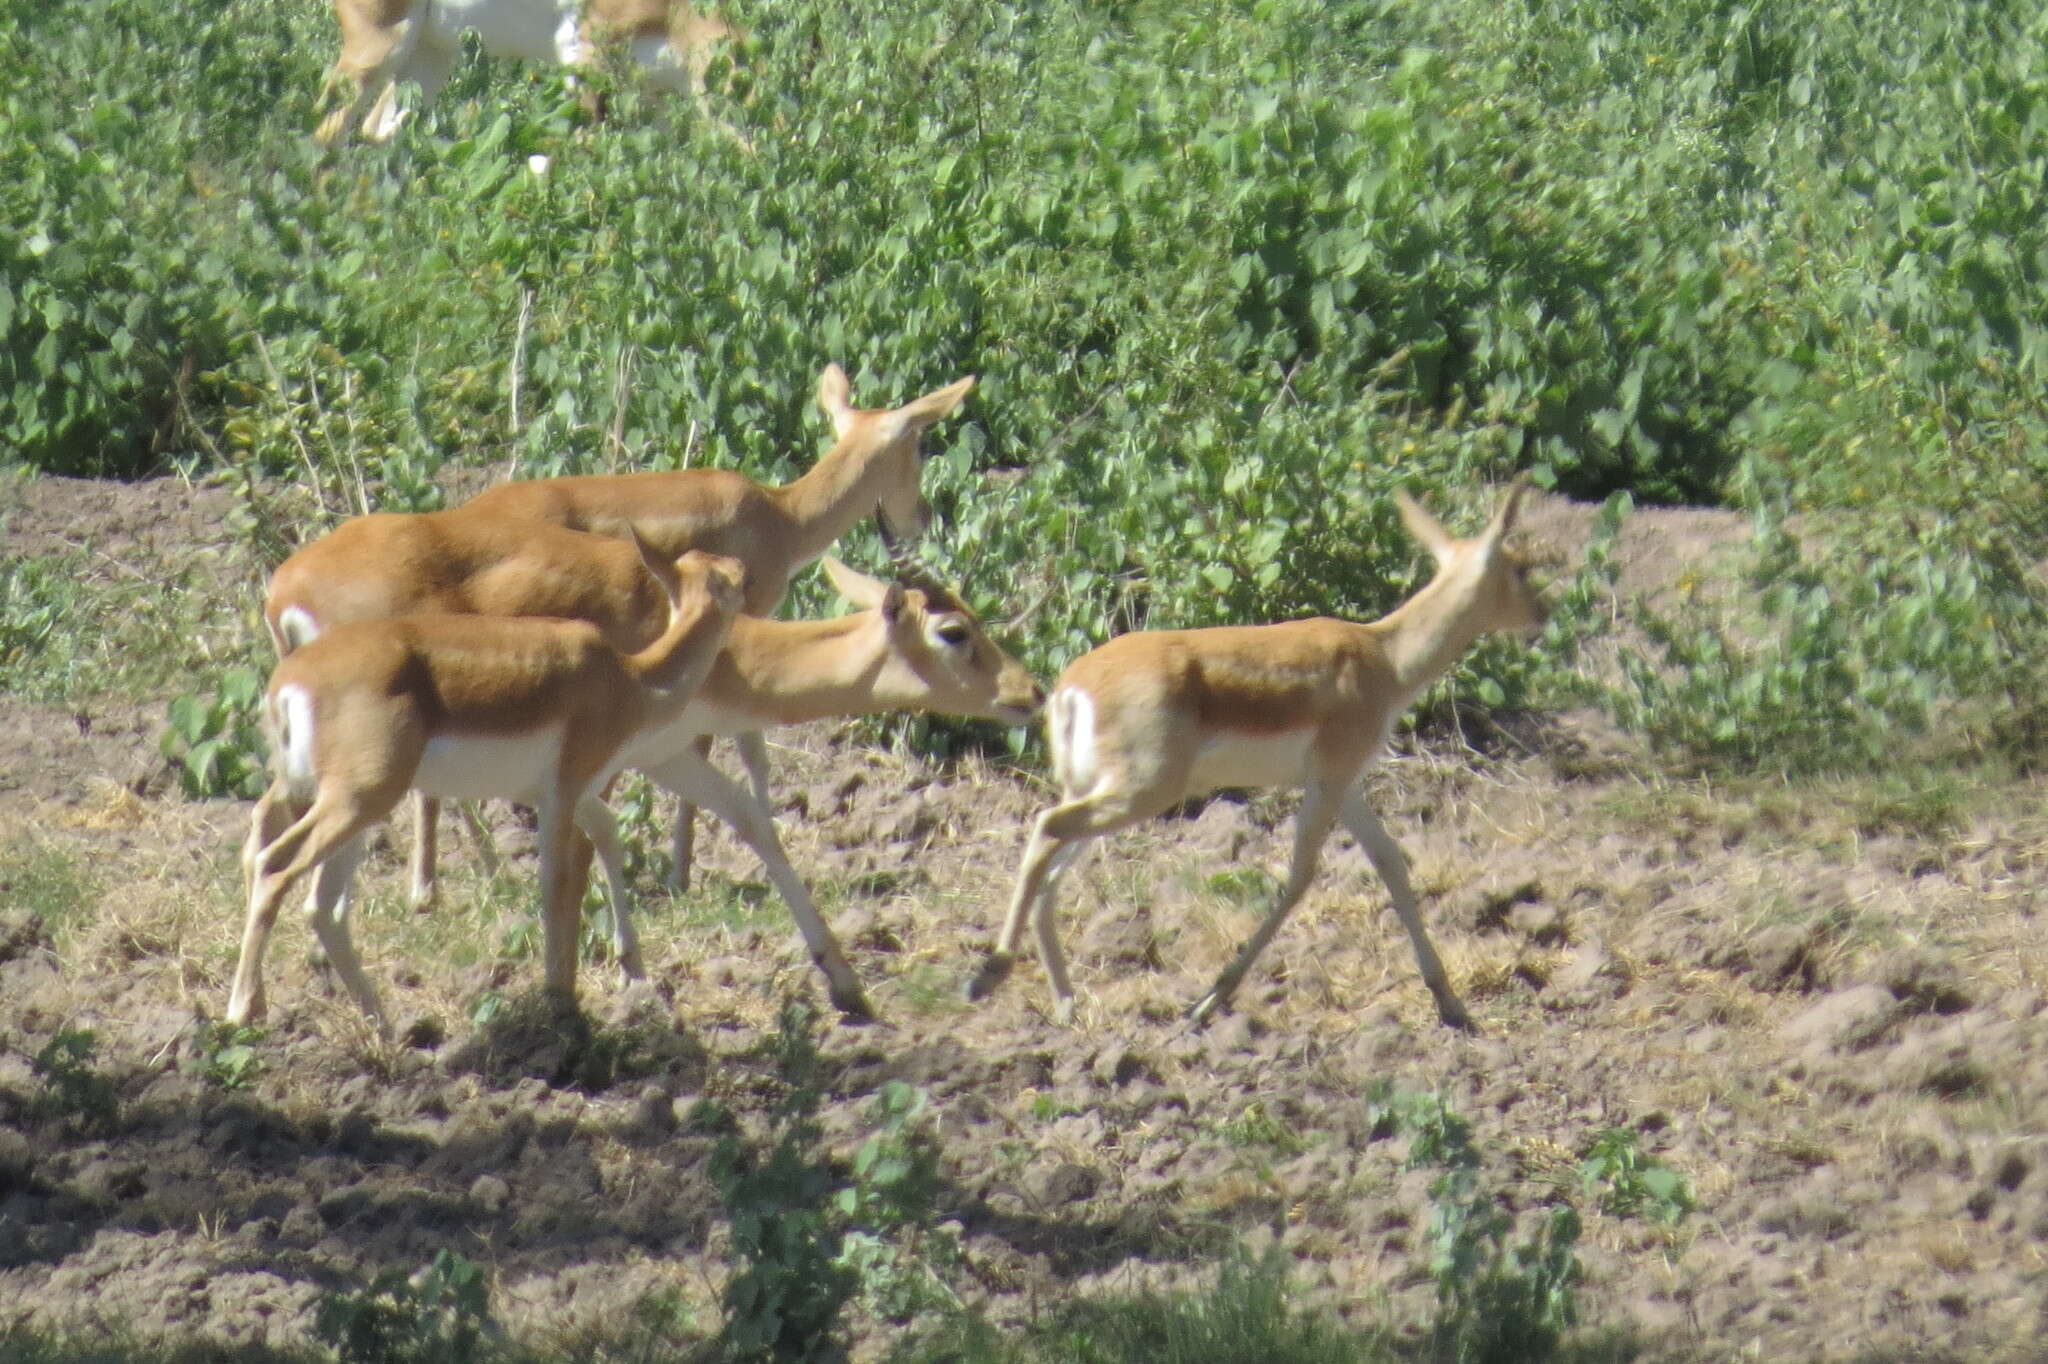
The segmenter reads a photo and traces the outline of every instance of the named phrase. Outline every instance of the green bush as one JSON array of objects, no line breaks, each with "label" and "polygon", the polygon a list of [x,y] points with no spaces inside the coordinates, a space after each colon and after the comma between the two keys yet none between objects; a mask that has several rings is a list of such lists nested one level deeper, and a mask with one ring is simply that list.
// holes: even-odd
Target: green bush
[{"label": "green bush", "polygon": [[[1766,548],[1764,626],[1788,631],[1785,667],[1759,685],[1809,730],[1846,711],[1938,732],[1950,711],[2008,714],[2007,681],[2043,662],[2028,565],[2046,553],[2043,260],[2048,260],[2048,23],[2025,7],[1849,0],[1814,14],[1714,0],[1395,4],[1388,0],[990,3],[944,0],[912,10],[731,0],[754,37],[715,82],[718,109],[753,145],[617,81],[612,121],[584,130],[559,73],[476,62],[389,147],[314,147],[314,96],[335,38],[325,6],[240,0],[109,6],[85,0],[0,0],[0,60],[22,76],[0,92],[0,460],[68,474],[222,466],[308,482],[330,507],[434,507],[449,462],[514,474],[694,465],[787,479],[823,444],[809,394],[826,360],[848,364],[862,401],[893,401],[971,371],[984,385],[930,452],[940,563],[996,613],[1046,593],[1023,653],[1045,672],[1121,629],[1386,610],[1414,572],[1386,496],[1401,482],[1469,512],[1480,484],[1531,466],[1574,495],[1729,502],[1769,516],[1847,512],[1887,549],[1859,598],[1856,557],[1818,565],[1831,607]],[[1730,700],[1763,655],[1674,622],[1659,678],[1636,677],[1636,722],[1720,763],[1771,762],[1770,696]],[[1565,667],[1501,645],[1474,654],[1441,696],[1511,706],[1556,695]],[[1962,603],[1993,622],[1941,621],[1954,643],[1922,647],[1904,636]],[[1877,761],[1867,726],[1815,763]],[[1973,683],[1969,660],[1998,648],[2002,669]],[[0,649],[33,648],[32,613]]]}]

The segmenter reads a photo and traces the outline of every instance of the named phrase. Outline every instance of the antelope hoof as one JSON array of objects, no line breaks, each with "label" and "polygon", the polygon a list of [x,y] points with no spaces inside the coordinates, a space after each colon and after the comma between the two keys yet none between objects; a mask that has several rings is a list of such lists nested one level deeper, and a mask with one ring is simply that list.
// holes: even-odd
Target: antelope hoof
[{"label": "antelope hoof", "polygon": [[1054,1024],[1064,1028],[1072,1026],[1075,1010],[1075,1001],[1071,996],[1055,1000],[1051,1015]]},{"label": "antelope hoof", "polygon": [[842,1015],[842,1021],[851,1024],[863,1024],[875,1021],[876,1016],[862,993],[857,987],[850,991],[831,990],[829,994],[832,1002]]},{"label": "antelope hoof", "polygon": [[995,953],[989,956],[980,969],[966,984],[963,990],[963,997],[968,1003],[978,1002],[989,996],[1008,978],[1013,966],[1014,959],[1007,954]]},{"label": "antelope hoof", "polygon": [[1217,1011],[1227,1005],[1227,999],[1217,992],[1212,990],[1188,1010],[1186,1015],[1192,1026],[1197,1029],[1205,1027]]}]

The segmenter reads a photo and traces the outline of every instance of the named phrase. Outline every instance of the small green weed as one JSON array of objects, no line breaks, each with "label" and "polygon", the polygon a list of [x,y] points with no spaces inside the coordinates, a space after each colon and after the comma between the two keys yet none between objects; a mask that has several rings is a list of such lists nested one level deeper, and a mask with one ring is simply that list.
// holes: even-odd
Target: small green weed
[{"label": "small green weed", "polygon": [[1430,1273],[1437,1285],[1438,1313],[1432,1329],[1432,1348],[1437,1357],[1463,1364],[1532,1364],[1557,1357],[1566,1333],[1578,1323],[1575,1287],[1582,1274],[1574,1251],[1581,1227],[1577,1212],[1568,1205],[1545,1210],[1530,1237],[1510,1243],[1517,1222],[1480,1183],[1480,1158],[1469,1122],[1449,1109],[1438,1094],[1398,1092],[1383,1080],[1368,1095],[1374,1130],[1408,1136],[1410,1169],[1434,1166],[1443,1171],[1431,1185]]},{"label": "small green weed", "polygon": [[1578,1167],[1582,1188],[1588,1197],[1597,1197],[1601,1211],[1616,1217],[1640,1216],[1660,1226],[1675,1227],[1696,1208],[1688,1180],[1658,1157],[1642,1150],[1637,1133],[1627,1128],[1608,1128],[1595,1137]]},{"label": "small green weed", "polygon": [[945,1280],[961,1261],[957,1240],[949,1233],[928,1228],[940,1188],[938,1150],[930,1132],[929,1097],[923,1090],[892,1080],[875,1097],[871,1118],[875,1129],[854,1154],[851,1181],[835,1195],[836,1208],[847,1224],[837,1263],[853,1272],[861,1286],[861,1303],[877,1316],[898,1324],[927,1309],[957,1309],[959,1303]]},{"label": "small green weed", "polygon": [[261,795],[266,784],[264,742],[258,717],[266,681],[255,668],[240,666],[227,669],[214,692],[179,695],[168,705],[167,725],[160,742],[161,752],[177,765],[185,792],[195,798],[229,795],[251,798]]},{"label": "small green weed", "polygon": [[833,1339],[841,1313],[860,1288],[856,1270],[843,1262],[843,1216],[835,1206],[833,1174],[816,1148],[822,1133],[815,1117],[821,1096],[816,1084],[818,1057],[812,1035],[814,1012],[807,1004],[785,1004],[773,1048],[786,1093],[773,1113],[774,1137],[763,1153],[748,1149],[730,1114],[711,1101],[700,1102],[691,1120],[697,1130],[724,1131],[710,1161],[710,1175],[728,1212],[736,1268],[723,1293],[724,1327],[718,1342],[722,1359],[749,1362],[806,1359]]},{"label": "small green weed", "polygon": [[1239,866],[1207,876],[1205,886],[1210,892],[1236,905],[1262,904],[1272,899],[1280,885],[1275,877],[1263,868]]},{"label": "small green weed", "polygon": [[313,1335],[334,1350],[343,1364],[468,1364],[488,1357],[485,1341],[497,1331],[489,1316],[488,1289],[482,1270],[463,1256],[443,1249],[416,1276],[388,1270],[359,1293],[326,1295],[318,1304]]},{"label": "small green weed", "polygon": [[1296,1155],[1307,1148],[1307,1141],[1283,1120],[1272,1115],[1262,1102],[1253,1101],[1234,1117],[1222,1124],[1220,1134],[1227,1143],[1239,1149],[1262,1148],[1281,1155]]},{"label": "small green weed", "polygon": [[264,1029],[216,1021],[203,1026],[196,1046],[196,1070],[205,1080],[221,1089],[234,1090],[248,1088],[266,1067],[259,1048],[266,1035]]},{"label": "small green weed", "polygon": [[0,565],[0,678],[16,678],[38,658],[55,635],[60,622],[66,617],[72,577],[54,572],[47,564],[33,560],[19,560]]},{"label": "small green weed", "polygon": [[0,902],[34,913],[53,934],[79,921],[94,901],[98,885],[75,854],[54,843],[18,839],[0,847]]},{"label": "small green weed", "polygon": [[103,1133],[112,1129],[118,1118],[119,1100],[113,1081],[94,1067],[97,1043],[95,1033],[85,1029],[61,1029],[31,1060],[31,1070],[42,1086],[32,1105],[42,1119],[62,1121],[78,1132]]}]

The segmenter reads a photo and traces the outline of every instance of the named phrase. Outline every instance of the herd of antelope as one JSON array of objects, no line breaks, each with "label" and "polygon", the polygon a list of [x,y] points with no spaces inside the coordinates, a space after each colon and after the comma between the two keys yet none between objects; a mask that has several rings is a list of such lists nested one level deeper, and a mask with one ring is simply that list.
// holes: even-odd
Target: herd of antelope
[{"label": "herd of antelope", "polygon": [[[311,926],[347,990],[382,1031],[383,1008],[348,938],[347,897],[369,833],[410,791],[417,796],[411,896],[422,907],[432,899],[438,802],[506,797],[537,811],[546,987],[573,998],[581,909],[593,855],[607,880],[616,960],[629,979],[643,975],[616,823],[604,797],[617,774],[634,768],[679,797],[673,885],[688,885],[695,809],[718,815],[762,861],[843,1015],[873,1016],[859,981],[776,834],[762,730],[803,720],[918,710],[1026,724],[1043,709],[1060,800],[1035,821],[1000,934],[965,993],[982,1000],[1007,978],[1028,918],[1061,1023],[1071,1022],[1075,1000],[1053,921],[1057,882],[1096,840],[1219,787],[1301,788],[1290,874],[1261,925],[1190,1013],[1198,1024],[1225,1006],[1310,883],[1332,825],[1342,822],[1385,881],[1444,1024],[1472,1028],[1425,930],[1400,849],[1362,797],[1362,776],[1408,705],[1485,633],[1535,631],[1545,612],[1508,540],[1526,485],[1515,483],[1480,536],[1455,539],[1406,494],[1396,495],[1403,523],[1437,562],[1433,580],[1390,615],[1369,624],[1322,618],[1267,625],[1124,634],[1069,664],[1049,696],[908,549],[931,519],[920,491],[920,439],[975,387],[970,376],[893,409],[855,409],[844,370],[828,365],[817,389],[836,441],[806,475],[778,488],[712,469],[507,481],[446,512],[361,515],[294,553],[272,575],[263,615],[280,658],[262,707],[273,770],[243,850],[249,906],[226,1018],[241,1025],[264,1013],[262,957],[282,899],[309,872]],[[344,46],[333,73],[356,86],[352,101],[321,124],[322,140],[342,135],[367,100],[366,136],[386,138],[399,126],[394,83],[415,79],[429,99],[448,76],[466,30],[498,54],[587,62],[597,31],[626,35],[641,64],[700,93],[705,48],[732,30],[673,0],[335,0]],[[818,559],[856,613],[807,623],[771,620],[797,570]],[[892,582],[867,577],[826,556],[834,542],[872,513],[891,554]],[[711,738],[736,737],[748,781],[735,783],[707,760]]]},{"label": "herd of antelope", "polygon": [[[1438,565],[1433,580],[1385,619],[1363,625],[1324,617],[1273,625],[1127,633],[1074,661],[1046,694],[906,547],[930,521],[920,490],[920,438],[967,397],[971,376],[894,409],[856,410],[843,370],[825,369],[817,393],[837,440],[808,473],[778,488],[709,468],[505,482],[446,512],[362,515],[297,551],[273,574],[263,614],[281,658],[264,698],[274,780],[257,805],[243,855],[250,901],[227,1017],[242,1024],[263,1013],[262,956],[282,898],[309,872],[311,925],[345,987],[381,1029],[385,1015],[347,935],[347,896],[369,832],[411,791],[419,797],[411,894],[422,905],[432,897],[435,802],[507,797],[537,810],[546,986],[573,996],[582,903],[594,854],[608,882],[617,961],[628,978],[643,974],[608,785],[630,767],[680,796],[676,876],[688,878],[688,826],[697,805],[724,819],[763,862],[845,1016],[872,1017],[860,981],[779,844],[760,733],[772,724],[919,709],[1024,725],[1043,708],[1061,800],[1035,822],[1002,931],[966,993],[983,999],[1007,977],[1028,916],[1063,1024],[1075,1000],[1052,920],[1056,882],[1093,841],[1218,787],[1301,787],[1291,872],[1262,925],[1191,1012],[1198,1023],[1225,1005],[1308,885],[1333,823],[1343,822],[1384,879],[1445,1024],[1472,1027],[1429,941],[1399,848],[1363,800],[1361,777],[1409,703],[1485,632],[1535,630],[1545,613],[1508,539],[1525,486],[1517,481],[1482,534],[1458,540],[1403,494],[1400,515]],[[769,620],[797,569],[819,558],[855,614],[806,623]],[[872,512],[891,551],[893,581],[874,580],[825,555],[835,540]],[[737,736],[750,780],[733,782],[706,758],[712,736]]]}]

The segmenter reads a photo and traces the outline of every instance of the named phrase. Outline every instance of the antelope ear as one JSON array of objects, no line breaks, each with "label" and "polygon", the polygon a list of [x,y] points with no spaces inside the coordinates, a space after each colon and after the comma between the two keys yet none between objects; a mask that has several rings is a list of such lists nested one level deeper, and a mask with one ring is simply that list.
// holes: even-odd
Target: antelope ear
[{"label": "antelope ear", "polygon": [[1409,533],[1439,561],[1445,558],[1455,540],[1404,490],[1397,489],[1394,494],[1396,506]]},{"label": "antelope ear", "polygon": [[970,375],[942,388],[927,394],[896,410],[895,416],[899,419],[904,429],[921,429],[934,424],[949,415],[976,385],[976,378]]},{"label": "antelope ear", "polygon": [[642,536],[637,527],[628,523],[628,533],[645,569],[660,586],[672,607],[680,598],[680,577],[676,563],[670,561],[659,554]]},{"label": "antelope ear", "polygon": [[866,609],[883,605],[888,586],[881,581],[854,569],[832,556],[826,555],[821,560],[822,566],[838,592],[855,606]]},{"label": "antelope ear", "polygon": [[850,400],[850,384],[847,374],[839,364],[835,362],[827,365],[820,376],[817,401],[820,407],[832,421],[838,434],[843,435],[855,412]]},{"label": "antelope ear", "polygon": [[1522,501],[1530,486],[1530,476],[1524,471],[1515,478],[1488,528],[1487,537],[1497,542],[1507,536],[1513,529]]}]

